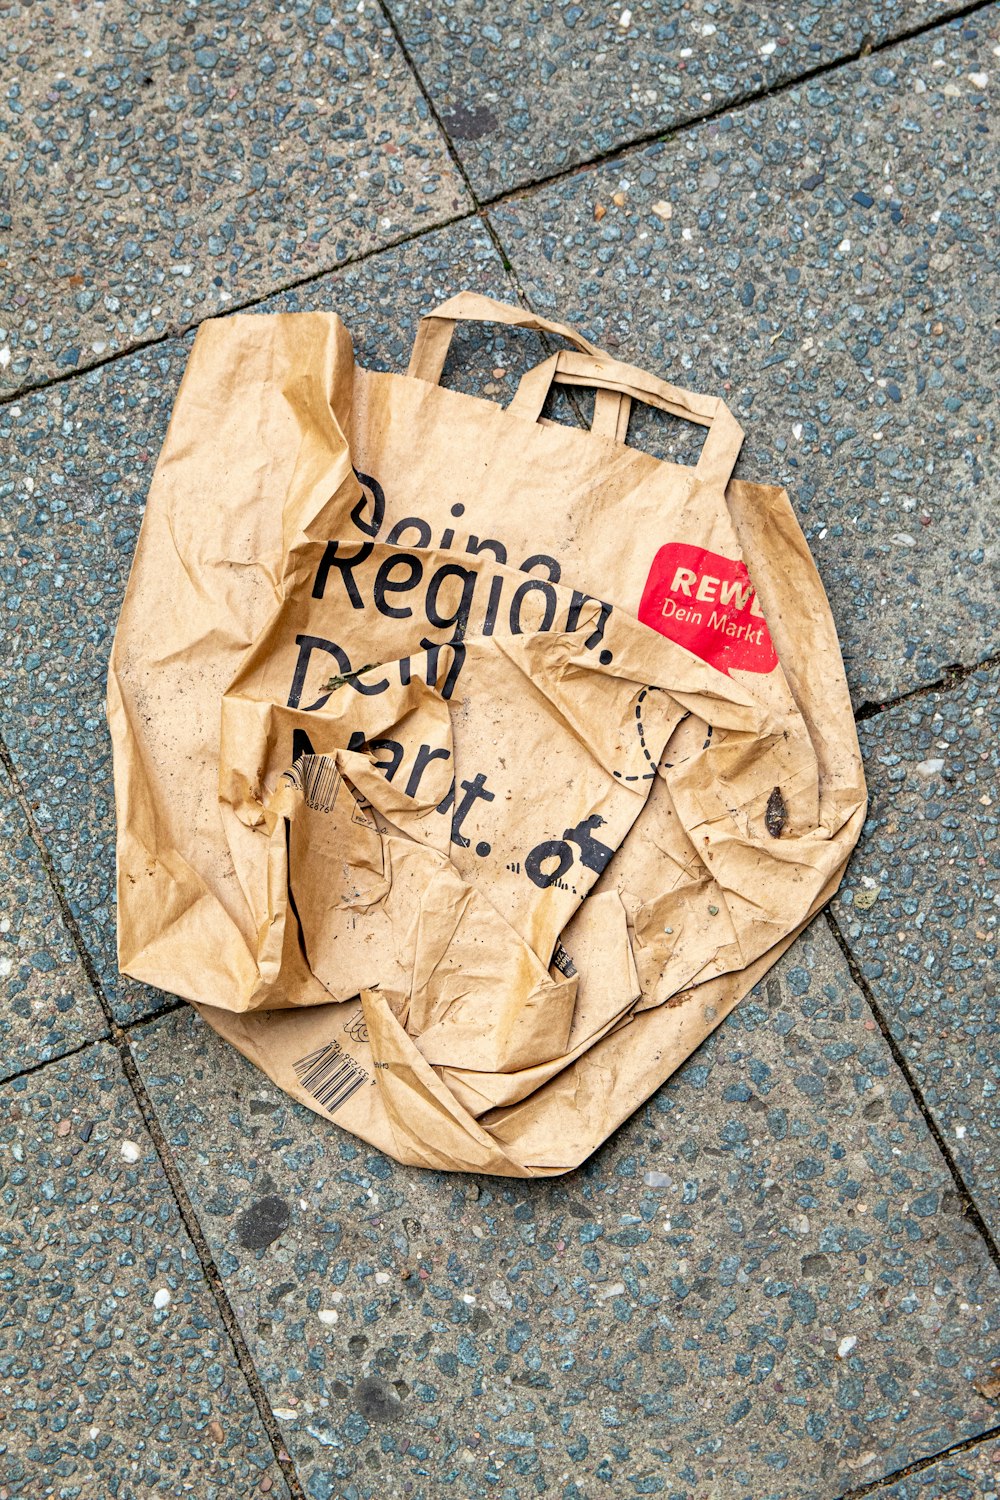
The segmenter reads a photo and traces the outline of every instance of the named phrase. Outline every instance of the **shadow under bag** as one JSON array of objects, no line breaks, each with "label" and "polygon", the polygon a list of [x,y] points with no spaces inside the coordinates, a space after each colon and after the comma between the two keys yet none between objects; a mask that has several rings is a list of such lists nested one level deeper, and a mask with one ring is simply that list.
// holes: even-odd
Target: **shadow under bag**
[{"label": "shadow under bag", "polygon": [[[836,889],[864,819],[866,787],[831,609],[784,490],[731,480],[743,433],[721,400],[693,395],[599,351],[570,329],[478,295],[460,294],[422,320],[406,376],[359,369],[345,327],[333,313],[230,317],[201,325],[154,477],[112,655],[108,688],[118,820],[119,963],[127,974],[192,1000],[209,1023],[300,1102],[407,1164],[530,1178],[576,1167],[670,1075],[762,975]],[[439,386],[454,325],[468,318],[548,331],[573,345],[527,372],[508,408]],[[660,461],[625,443],[632,401],[645,402],[707,429],[696,467]],[[596,388],[592,430],[563,427],[540,418],[552,384]]]}]

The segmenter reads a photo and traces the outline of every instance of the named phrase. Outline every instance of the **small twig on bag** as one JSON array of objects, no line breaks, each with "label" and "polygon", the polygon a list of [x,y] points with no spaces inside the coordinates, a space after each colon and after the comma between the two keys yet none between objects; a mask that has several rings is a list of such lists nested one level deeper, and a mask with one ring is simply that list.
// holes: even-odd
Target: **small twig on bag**
[{"label": "small twig on bag", "polygon": [[365,666],[345,674],[332,677],[320,686],[320,691],[330,693],[361,676],[368,671],[373,669],[376,664],[366,664]]}]

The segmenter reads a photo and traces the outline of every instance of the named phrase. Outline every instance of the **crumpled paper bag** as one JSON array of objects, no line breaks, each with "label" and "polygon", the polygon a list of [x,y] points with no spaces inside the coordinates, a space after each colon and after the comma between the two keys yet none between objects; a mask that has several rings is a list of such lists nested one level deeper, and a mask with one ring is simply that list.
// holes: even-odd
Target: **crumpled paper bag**
[{"label": "crumpled paper bag", "polygon": [[[466,293],[423,319],[406,376],[362,370],[335,314],[226,317],[200,327],[155,474],[112,653],[108,689],[118,820],[119,959],[125,973],[190,999],[209,1023],[298,1100],[402,1161],[436,1168],[535,1177],[575,1167],[677,1067],[778,957],[836,888],[864,818],[866,788],[830,606],[783,490],[731,481],[743,433],[721,400],[692,395],[598,350],[570,329]],[[560,334],[573,345],[527,372],[509,408],[441,388],[440,375],[456,321],[481,318]],[[706,428],[697,466],[667,464],[626,445],[630,405],[638,399]],[[553,382],[597,389],[590,432],[539,419]]]}]

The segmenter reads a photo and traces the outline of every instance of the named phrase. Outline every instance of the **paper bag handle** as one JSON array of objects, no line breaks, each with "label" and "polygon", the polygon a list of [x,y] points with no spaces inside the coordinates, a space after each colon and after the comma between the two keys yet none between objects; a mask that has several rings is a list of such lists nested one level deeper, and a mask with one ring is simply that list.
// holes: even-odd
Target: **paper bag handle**
[{"label": "paper bag handle", "polygon": [[614,395],[640,401],[709,429],[695,471],[700,482],[726,489],[745,435],[721,398],[703,396],[680,389],[639,368],[615,360],[605,354],[592,355],[563,350],[526,372],[507,410],[537,422],[552,383],[597,387],[592,431],[624,441],[629,408]]},{"label": "paper bag handle", "polygon": [[495,323],[538,332],[546,332],[562,337],[586,354],[597,355],[602,351],[569,326],[526,311],[516,306],[474,293],[462,292],[444,302],[423,317],[418,327],[408,368],[407,375],[435,384],[439,383],[456,324],[460,321]]}]

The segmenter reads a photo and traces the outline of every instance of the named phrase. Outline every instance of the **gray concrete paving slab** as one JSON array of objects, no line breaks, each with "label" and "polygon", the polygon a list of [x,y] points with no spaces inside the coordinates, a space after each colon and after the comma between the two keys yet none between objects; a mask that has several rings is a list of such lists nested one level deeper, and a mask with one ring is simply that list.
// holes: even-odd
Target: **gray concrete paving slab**
[{"label": "gray concrete paving slab", "polygon": [[0,441],[8,453],[5,506],[0,523],[0,589],[10,632],[0,671],[0,692],[10,750],[71,908],[119,1021],[126,1022],[158,1008],[163,996],[129,982],[117,989],[115,947],[114,809],[104,702],[107,659],[141,517],[143,503],[187,352],[180,342],[160,346],[0,408]]},{"label": "gray concrete paving slab", "polygon": [[370,251],[469,207],[468,195],[403,54],[377,4],[231,3],[175,6],[110,0],[71,10],[15,2],[5,14],[0,132],[5,144],[6,186],[0,196],[0,389],[16,389],[92,363]]},{"label": "gray concrete paving slab", "polygon": [[1000,669],[975,673],[953,691],[921,695],[861,725],[871,801],[868,822],[833,910],[839,925],[930,1107],[981,1213],[1000,1238],[1000,996],[998,992],[998,922],[1000,907]]},{"label": "gray concrete paving slab", "polygon": [[[990,84],[996,75],[1000,7],[990,6],[974,16],[692,129],[683,136],[506,202],[490,212],[532,306],[576,322],[615,353],[693,389],[726,396],[748,433],[738,475],[787,485],[830,595],[857,699],[879,701],[939,677],[945,665],[977,663],[1000,646],[1000,617],[995,586],[998,529],[995,394],[1000,378],[996,315],[998,162]],[[649,422],[633,424],[631,442],[689,461],[691,444]]]},{"label": "gray concrete paving slab", "polygon": [[0,1383],[5,1411],[0,1436],[0,1495],[15,1500],[78,1500],[141,1500],[189,1494],[205,1500],[288,1495],[284,1479],[116,1053],[102,1043],[2,1087],[0,1193]]},{"label": "gray concrete paving slab", "polygon": [[64,921],[40,853],[4,768],[0,765],[0,1079],[60,1057],[107,1032],[104,1015]]},{"label": "gray concrete paving slab", "polygon": [[[190,338],[163,343],[0,408],[0,442],[10,455],[0,526],[0,592],[11,627],[9,649],[0,662],[0,692],[10,747],[81,932],[119,1021],[127,1023],[162,1006],[162,994],[116,975],[113,793],[104,701],[107,660],[147,491],[190,345]],[[510,299],[512,289],[482,223],[473,221],[428,235],[269,302],[265,310],[335,310],[345,318],[361,363],[404,370],[419,315],[454,292],[458,275],[471,287]],[[459,337],[445,377],[452,386],[505,398],[514,392],[517,372],[541,358],[541,347],[532,335],[514,335],[504,340],[474,330]]]},{"label": "gray concrete paving slab", "polygon": [[406,45],[478,194],[483,198],[524,185],[639,139],[663,132],[931,22],[943,20],[961,7],[929,0],[901,0],[858,6],[839,0],[827,4],[753,3],[730,0],[693,5],[681,0],[621,0],[614,4],[476,4],[474,0],[387,0]]},{"label": "gray concrete paving slab", "polygon": [[964,1452],[952,1456],[873,1492],[870,1500],[1000,1500],[1000,1441],[988,1440]]},{"label": "gray concrete paving slab", "polygon": [[294,1104],[185,1009],[132,1032],[133,1051],[307,1493],[315,1500],[557,1495],[567,1500],[604,1494],[756,1500],[827,1497],[876,1481],[993,1425],[996,1413],[974,1384],[997,1358],[1000,1278],[829,929],[819,921],[681,1071],[583,1168],[564,1178],[529,1183],[436,1174],[401,1167]]}]

